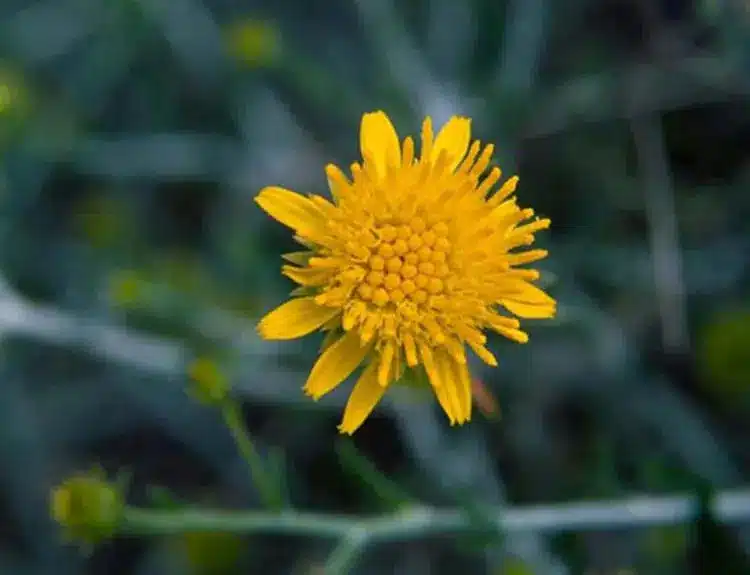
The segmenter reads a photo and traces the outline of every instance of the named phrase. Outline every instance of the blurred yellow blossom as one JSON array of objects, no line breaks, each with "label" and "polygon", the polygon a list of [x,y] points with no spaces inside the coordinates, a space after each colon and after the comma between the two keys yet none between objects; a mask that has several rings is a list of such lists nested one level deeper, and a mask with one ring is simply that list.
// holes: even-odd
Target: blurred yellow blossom
[{"label": "blurred yellow blossom", "polygon": [[262,67],[273,63],[279,55],[280,49],[280,36],[277,27],[271,22],[247,18],[231,23],[226,29],[226,39],[228,52],[235,60],[249,67]]},{"label": "blurred yellow blossom", "polygon": [[363,115],[360,131],[360,145],[363,162],[351,165],[351,180],[335,165],[325,167],[333,203],[317,195],[303,196],[277,186],[264,187],[255,200],[264,211],[294,231],[296,240],[308,250],[286,254],[282,272],[303,290],[261,319],[258,328],[263,338],[284,340],[301,337],[321,328],[340,336],[324,348],[303,389],[315,401],[334,389],[362,364],[366,365],[350,396],[339,431],[350,434],[360,427],[389,387],[408,371],[424,374],[451,424],[463,424],[471,419],[472,387],[467,361],[466,345],[487,364],[497,366],[497,360],[487,347],[487,328],[521,344],[529,340],[516,317],[542,319],[556,315],[556,301],[534,284],[540,273],[518,267],[547,257],[544,249],[523,249],[534,242],[536,232],[548,228],[550,220],[534,218],[534,210],[520,208],[514,196],[518,178],[513,176],[492,193],[502,176],[499,167],[490,168],[494,147],[471,141],[469,118],[452,117],[434,137],[431,118],[423,120],[421,154],[418,158],[412,137],[405,138],[402,144],[388,116],[380,111]]}]

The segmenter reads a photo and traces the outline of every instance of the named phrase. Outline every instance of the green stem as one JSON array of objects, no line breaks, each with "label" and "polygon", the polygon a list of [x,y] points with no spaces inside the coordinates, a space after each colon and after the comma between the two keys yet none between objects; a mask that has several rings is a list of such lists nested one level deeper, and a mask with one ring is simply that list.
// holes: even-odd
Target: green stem
[{"label": "green stem", "polygon": [[188,532],[228,532],[240,534],[264,533],[269,534],[348,540],[359,545],[379,541],[389,541],[419,538],[437,534],[458,533],[471,529],[472,523],[462,510],[439,510],[416,507],[403,512],[360,518],[285,510],[278,512],[216,510],[212,509],[198,509],[154,510],[127,506],[118,533],[141,536],[172,535]]},{"label": "green stem", "polygon": [[413,502],[413,498],[394,481],[388,478],[377,468],[373,462],[359,452],[350,439],[341,439],[337,443],[335,448],[340,461],[345,470],[349,471],[371,488],[383,506],[392,509],[398,509]]},{"label": "green stem", "polygon": [[222,408],[222,416],[234,439],[240,453],[248,466],[252,480],[260,495],[262,501],[267,508],[278,511],[284,507],[284,500],[277,482],[267,474],[260,456],[256,450],[251,437],[243,420],[239,406],[235,401],[228,401]]},{"label": "green stem", "polygon": [[126,507],[118,531],[119,535],[160,536],[199,532],[203,533],[218,532],[242,534],[252,534],[256,533],[334,539],[337,544],[326,562],[324,572],[333,575],[343,575],[349,573],[367,545],[378,542],[416,539],[432,535],[460,533],[471,529],[471,523],[462,511],[454,510],[435,510],[416,507],[404,512],[362,518],[358,518],[283,510],[279,512],[202,510],[197,509],[155,510]]},{"label": "green stem", "polygon": [[351,531],[346,537],[342,538],[329,557],[325,564],[323,572],[329,575],[344,575],[350,572],[353,568],[368,541],[367,531],[360,528]]},{"label": "green stem", "polygon": [[356,525],[356,521],[341,517],[289,511],[273,512],[247,511],[226,511],[211,509],[196,509],[156,510],[131,507],[126,507],[119,530],[121,534],[144,536],[153,536],[174,535],[193,532],[217,532],[243,534],[266,533],[271,534],[312,537],[337,538],[345,536]]}]

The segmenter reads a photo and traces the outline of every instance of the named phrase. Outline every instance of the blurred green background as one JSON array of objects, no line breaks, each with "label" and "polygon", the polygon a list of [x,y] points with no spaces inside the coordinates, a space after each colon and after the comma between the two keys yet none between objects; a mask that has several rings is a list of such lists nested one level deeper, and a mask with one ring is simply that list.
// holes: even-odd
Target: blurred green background
[{"label": "blurred green background", "polygon": [[[288,495],[296,507],[330,513],[361,514],[388,510],[388,505],[338,453],[336,428],[348,388],[314,404],[300,392],[321,338],[279,344],[260,341],[253,328],[259,316],[283,300],[293,286],[279,274],[280,254],[294,248],[290,233],[259,211],[252,198],[266,184],[325,194],[324,163],[347,165],[358,158],[358,126],[362,112],[385,109],[402,134],[416,133],[425,114],[440,124],[454,114],[471,116],[475,136],[496,145],[505,174],[520,174],[519,202],[552,219],[552,230],[539,236],[551,255],[542,264],[544,286],[560,302],[557,320],[530,325],[531,341],[526,347],[492,339],[500,368],[472,368],[501,404],[502,416],[452,430],[433,399],[405,390],[393,394],[354,437],[355,446],[382,472],[425,505],[517,506],[686,491],[702,480],[719,490],[747,485],[750,467],[750,5],[744,0],[327,0],[1,0],[0,5],[0,574],[321,574],[330,543],[289,538],[214,535],[115,541],[86,558],[63,544],[48,515],[48,490],[63,478],[96,462],[112,473],[127,467],[133,475],[130,501],[150,506],[149,486],[166,486],[184,501],[234,508],[259,506],[257,496],[220,418],[185,395],[186,367],[194,357],[212,358],[233,382],[261,453],[285,464]],[[515,540],[432,538],[371,548],[357,564],[356,573],[591,573],[732,573],[721,550],[707,570],[690,559],[701,544],[687,526],[522,537]]]}]

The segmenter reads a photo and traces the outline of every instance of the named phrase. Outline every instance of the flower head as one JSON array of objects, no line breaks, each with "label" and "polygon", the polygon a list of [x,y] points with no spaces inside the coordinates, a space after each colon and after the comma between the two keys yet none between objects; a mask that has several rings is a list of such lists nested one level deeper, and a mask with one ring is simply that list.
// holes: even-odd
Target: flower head
[{"label": "flower head", "polygon": [[498,167],[489,168],[494,146],[470,141],[470,119],[452,117],[434,138],[429,116],[422,125],[420,157],[416,156],[414,141],[409,136],[400,144],[394,127],[383,111],[363,115],[359,139],[363,161],[351,165],[351,180],[335,165],[325,167],[333,202],[316,195],[305,197],[279,187],[265,187],[255,199],[262,209],[295,232],[295,239],[308,250],[286,254],[282,273],[300,285],[293,298],[263,317],[258,332],[266,339],[293,339],[320,329],[329,332],[322,351],[303,390],[315,400],[333,390],[361,364],[365,366],[351,394],[339,430],[352,434],[364,421],[392,382],[398,381],[408,369],[425,374],[451,424],[462,424],[471,418],[471,381],[467,365],[466,346],[490,366],[498,363],[487,347],[484,331],[488,329],[523,344],[529,339],[516,318],[549,318],[555,314],[556,302],[532,283],[540,276],[537,271],[517,267],[544,258],[548,253],[540,249],[515,251],[534,242],[534,233],[550,226],[548,219],[533,219],[533,210],[519,208],[513,196],[518,179],[513,176],[492,193],[502,174]]}]

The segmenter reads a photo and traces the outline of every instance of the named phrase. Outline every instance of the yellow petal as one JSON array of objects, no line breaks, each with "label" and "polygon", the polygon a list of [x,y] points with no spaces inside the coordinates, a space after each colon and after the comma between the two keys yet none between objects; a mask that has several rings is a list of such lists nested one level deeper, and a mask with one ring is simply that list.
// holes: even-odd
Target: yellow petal
[{"label": "yellow petal", "polygon": [[546,319],[554,317],[556,313],[556,305],[539,305],[531,304],[508,300],[504,300],[500,303],[512,313],[522,318],[531,319]]},{"label": "yellow petal", "polygon": [[275,309],[262,318],[258,325],[258,331],[263,338],[281,340],[292,339],[304,336],[315,330],[340,313],[339,309],[321,306],[315,303],[314,297],[305,297],[290,300]]},{"label": "yellow petal", "polygon": [[360,135],[360,144],[362,156],[371,160],[378,175],[382,177],[386,174],[386,170],[389,165],[396,167],[401,165],[401,151],[398,136],[395,129],[387,115],[381,111],[364,114],[361,122]]},{"label": "yellow petal", "polygon": [[419,361],[418,357],[416,344],[412,335],[408,331],[403,334],[403,344],[405,355],[406,362],[408,366],[413,368],[418,365]]},{"label": "yellow petal", "polygon": [[418,347],[424,368],[432,387],[436,389],[441,387],[442,383],[439,369],[436,363],[431,347],[422,341],[418,342]]},{"label": "yellow petal", "polygon": [[503,326],[493,326],[493,329],[498,333],[515,342],[524,344],[529,341],[529,337],[527,333],[521,330],[512,328],[508,328]]},{"label": "yellow petal", "polygon": [[[555,300],[541,289],[527,281],[513,279],[509,279],[505,283],[504,287],[506,292],[504,298],[512,301],[537,305],[555,305]],[[519,270],[511,272],[515,274],[521,272],[532,272],[536,270]]]},{"label": "yellow petal", "polygon": [[286,265],[282,267],[282,274],[291,279],[298,284],[305,286],[319,286],[323,285],[329,281],[336,272],[326,269],[319,269],[308,267],[298,267]]},{"label": "yellow petal", "polygon": [[439,388],[433,388],[439,403],[441,407],[446,414],[452,426],[457,422],[454,405],[446,385]]},{"label": "yellow petal", "polygon": [[337,202],[340,202],[347,194],[351,187],[351,183],[338,166],[329,163],[325,168],[328,184],[332,195]]},{"label": "yellow petal", "polygon": [[520,317],[526,318],[540,319],[554,317],[556,310],[556,301],[541,289],[527,282],[511,282],[516,292],[501,299],[500,303],[511,312]]},{"label": "yellow petal", "polygon": [[421,133],[421,139],[422,143],[421,148],[421,159],[430,159],[434,140],[434,136],[431,117],[427,116],[423,121]]},{"label": "yellow petal", "polygon": [[404,139],[402,146],[402,166],[410,166],[413,164],[415,151],[414,141],[412,137],[408,136]]},{"label": "yellow petal", "polygon": [[380,385],[377,380],[377,372],[378,362],[373,362],[365,369],[353,389],[344,411],[342,421],[338,428],[341,433],[352,434],[358,429],[370,414],[381,399],[387,388]]},{"label": "yellow petal", "polygon": [[490,366],[495,367],[498,365],[496,358],[494,356],[484,345],[474,341],[466,341],[474,353],[483,361]]},{"label": "yellow petal", "polygon": [[381,352],[378,373],[378,382],[382,387],[387,387],[390,382],[395,371],[393,367],[396,349],[394,341],[388,341],[384,346]]},{"label": "yellow petal", "polygon": [[471,419],[472,405],[472,393],[471,378],[467,364],[463,364],[453,361],[453,368],[456,375],[456,380],[458,399],[459,404],[463,418],[463,422],[467,422]]},{"label": "yellow petal", "polygon": [[[470,401],[470,396],[467,404],[465,393],[462,389],[465,382],[459,365],[453,360],[449,354],[442,350],[435,354],[436,361],[441,374],[442,386],[438,395],[441,405],[448,415],[459,425],[464,423],[468,420]],[[446,408],[446,403],[449,407],[450,411]]]},{"label": "yellow petal", "polygon": [[436,162],[440,152],[445,151],[448,167],[452,172],[456,168],[466,154],[469,145],[471,132],[470,125],[470,119],[461,117],[452,117],[443,127],[438,134],[435,140],[434,145],[431,151],[431,160]]},{"label": "yellow petal", "polygon": [[507,261],[509,265],[516,266],[531,263],[545,258],[548,254],[547,250],[541,249],[536,249],[507,254]]},{"label": "yellow petal", "polygon": [[326,219],[317,205],[309,199],[289,190],[279,187],[271,186],[263,189],[255,199],[256,203],[273,218],[292,229],[300,235],[322,244],[327,234]]},{"label": "yellow petal", "polygon": [[369,349],[369,346],[361,346],[359,334],[354,331],[346,333],[339,339],[324,351],[315,364],[304,387],[305,392],[316,400],[331,391],[350,375],[363,360]]}]

